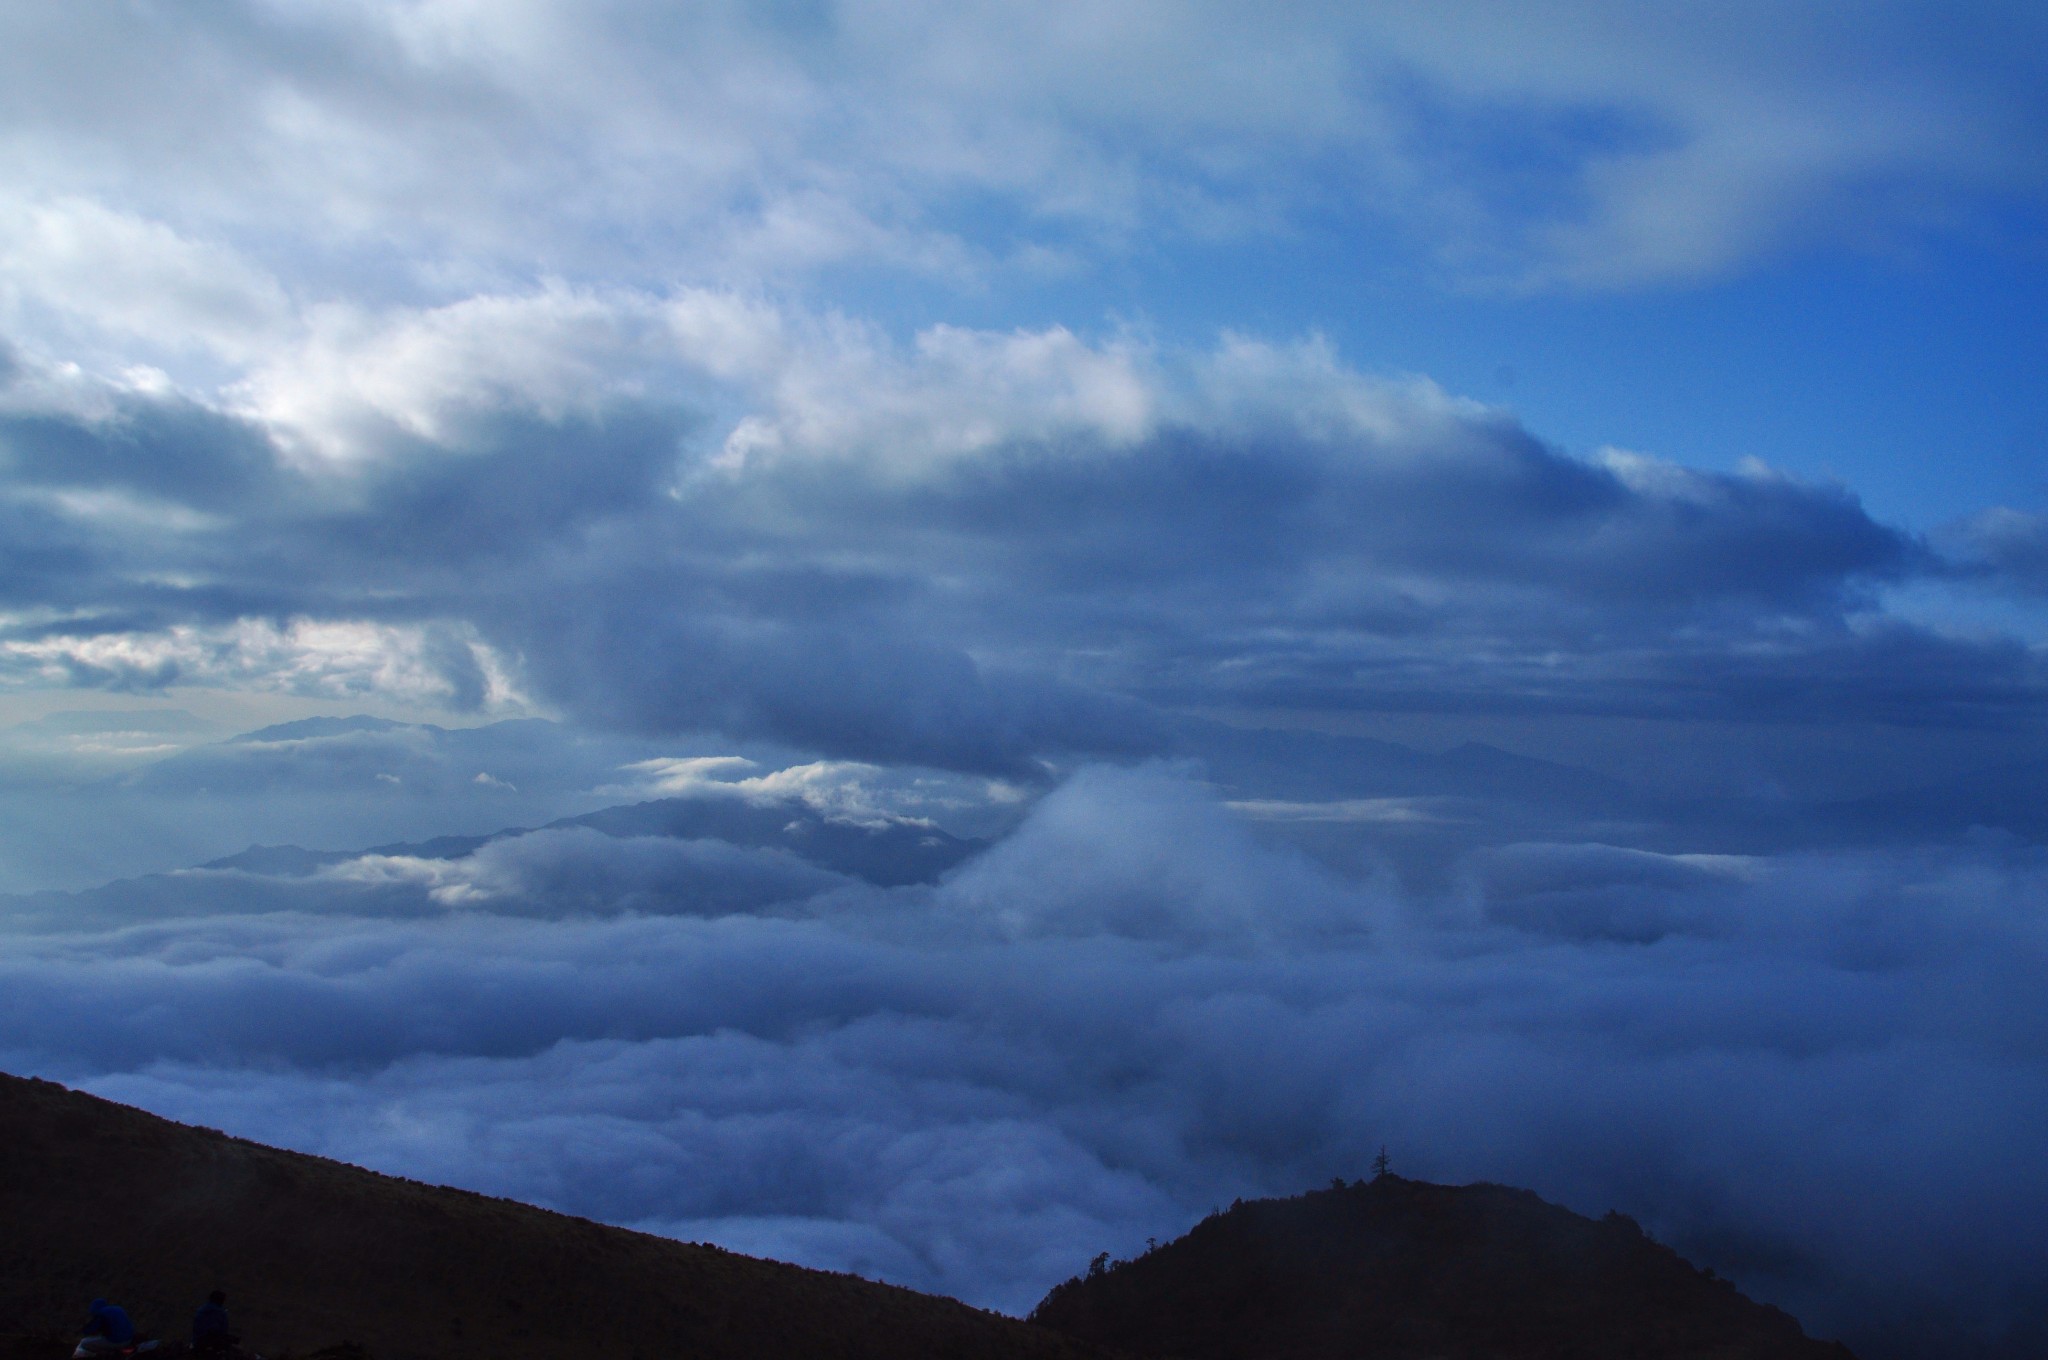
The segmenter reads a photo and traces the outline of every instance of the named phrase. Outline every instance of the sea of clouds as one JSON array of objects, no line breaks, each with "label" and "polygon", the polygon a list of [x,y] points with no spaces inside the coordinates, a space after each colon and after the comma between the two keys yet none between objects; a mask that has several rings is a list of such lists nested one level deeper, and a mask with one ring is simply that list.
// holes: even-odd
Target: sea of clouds
[{"label": "sea of clouds", "polygon": [[[0,947],[0,1064],[262,1140],[681,1237],[865,1274],[1018,1312],[1100,1250],[1126,1256],[1232,1200],[1360,1176],[1382,1144],[1405,1175],[1521,1183],[1585,1212],[1631,1212],[1653,1233],[1870,1355],[2021,1353],[2040,1328],[2038,1262],[2048,1255],[2048,1177],[2033,1133],[2048,1116],[2047,853],[1994,832],[1936,847],[1753,855],[1669,855],[1593,844],[1477,844],[1439,892],[1404,891],[1395,875],[1340,875],[1232,812],[1189,766],[1082,767],[984,850],[930,882],[887,888],[818,867],[787,846],[555,827],[491,840],[466,853],[389,851],[277,868],[197,870],[76,895],[12,898]],[[728,779],[718,794],[814,817],[818,801]]]}]

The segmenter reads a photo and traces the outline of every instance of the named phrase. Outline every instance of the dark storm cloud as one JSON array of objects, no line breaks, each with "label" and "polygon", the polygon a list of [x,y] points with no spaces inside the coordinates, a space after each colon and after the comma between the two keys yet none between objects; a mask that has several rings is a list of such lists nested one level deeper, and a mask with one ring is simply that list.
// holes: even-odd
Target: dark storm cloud
[{"label": "dark storm cloud", "polygon": [[[1377,423],[1226,415],[1120,442],[1082,431],[912,462],[825,449],[704,468],[700,420],[635,398],[556,416],[472,403],[424,435],[384,427],[355,462],[290,472],[266,433],[245,420],[131,392],[97,419],[44,409],[0,431],[11,465],[15,599],[61,611],[17,624],[51,639],[98,636],[119,620],[224,625],[238,618],[367,620],[414,629],[414,663],[456,708],[481,705],[491,686],[471,640],[519,659],[522,679],[581,717],[642,732],[717,728],[856,757],[1019,773],[1044,753],[1157,751],[1166,738],[1139,701],[1516,708],[1792,716],[1852,708],[1938,720],[2025,708],[2039,691],[2038,666],[2018,649],[1951,641],[1873,617],[1871,590],[1933,569],[1923,545],[1870,519],[1847,492],[1764,473],[1701,473],[1622,454],[1579,460],[1542,445],[1509,420],[1421,394],[1379,391]],[[204,680],[207,654],[48,647],[40,653],[79,682],[134,688]]]},{"label": "dark storm cloud", "polygon": [[12,604],[61,604],[81,593],[91,597],[102,555],[95,544],[63,515],[41,505],[0,502],[0,591]]},{"label": "dark storm cloud", "polygon": [[315,576],[328,558],[377,580],[412,585],[438,568],[465,571],[503,569],[534,552],[573,544],[581,534],[618,517],[644,513],[665,492],[685,433],[692,422],[673,410],[621,404],[597,417],[539,421],[529,416],[501,415],[469,424],[457,449],[412,443],[390,449],[390,465],[371,471],[358,503],[279,524],[283,534],[312,533]]},{"label": "dark storm cloud", "polygon": [[1127,450],[1021,447],[947,471],[906,495],[838,466],[747,490],[777,497],[782,521],[854,552],[822,506],[845,506],[857,526],[887,525],[950,586],[948,598],[919,601],[950,635],[998,618],[1031,643],[1085,653],[1069,665],[1103,685],[1179,704],[1232,701],[1288,706],[1665,713],[1805,719],[1850,711],[1944,722],[1952,712],[2008,721],[2040,692],[2039,666],[2017,646],[1954,641],[1896,623],[1856,620],[1876,586],[1933,569],[1932,555],[1911,537],[1873,522],[1846,491],[1767,475],[1704,474],[1632,459],[1593,464],[1556,453],[1504,420],[1456,419],[1407,439],[1311,438],[1279,426],[1206,433],[1175,429]]},{"label": "dark storm cloud", "polygon": [[276,495],[282,484],[270,439],[246,422],[179,398],[129,395],[92,422],[53,413],[0,414],[0,454],[5,456],[4,476],[15,485],[89,489],[116,487],[201,509],[235,511]]},{"label": "dark storm cloud", "polygon": [[2048,1189],[2030,1133],[2048,1113],[2048,1018],[2036,983],[2048,954],[2037,908],[2048,874],[2040,851],[1994,838],[1924,851],[1742,857],[1661,856],[1584,844],[1523,845],[1475,853],[1443,894],[1407,897],[1332,875],[1257,839],[1195,788],[1165,772],[1094,770],[1047,797],[1014,836],[934,888],[871,889],[738,847],[540,832],[444,861],[368,855],[287,879],[216,873],[208,890],[169,910],[137,900],[125,925],[10,934],[0,949],[0,1052],[8,1063],[253,1136],[694,1238],[710,1238],[1019,1308],[1100,1249],[1125,1253],[1231,1199],[1359,1175],[1382,1142],[1411,1175],[1516,1180],[1595,1214],[1611,1207],[1873,1357],[2027,1353],[2004,1329],[2037,1307]]},{"label": "dark storm cloud", "polygon": [[[1019,445],[905,480],[842,461],[774,465],[733,479],[697,481],[647,529],[646,551],[628,566],[578,555],[579,599],[628,596],[635,607],[588,610],[566,604],[541,627],[506,619],[549,686],[657,725],[712,704],[753,709],[739,719],[800,742],[885,757],[931,759],[950,742],[974,762],[1060,742],[1096,751],[1133,719],[1048,677],[1060,672],[1110,692],[1173,692],[1184,702],[1303,688],[1346,674],[1367,702],[1378,688],[1463,688],[1512,705],[1519,687],[1659,685],[1683,707],[1676,671],[1697,687],[1693,656],[1744,642],[1761,676],[1797,671],[1805,653],[1856,646],[1840,622],[1870,586],[1921,570],[1927,555],[1914,541],[1870,521],[1847,494],[1766,476],[1717,476],[1657,467],[1653,480],[1561,456],[1507,425],[1446,421],[1439,432],[1392,446],[1365,438],[1312,440],[1289,430],[1166,431],[1133,447]],[[1039,670],[1037,683],[969,662],[954,645]],[[577,638],[578,646],[546,648],[549,633]],[[1462,679],[1475,650],[1492,663]]]},{"label": "dark storm cloud", "polygon": [[1081,440],[1061,445],[1023,443],[939,469],[910,488],[842,461],[783,469],[733,490],[749,520],[834,539],[845,531],[819,512],[828,503],[859,512],[853,524],[885,523],[912,541],[911,551],[938,566],[1016,572],[1054,598],[1114,582],[1165,614],[1176,591],[1246,611],[1265,605],[1304,622],[1342,621],[1350,604],[1363,615],[1409,580],[1548,592],[1589,607],[1660,611],[1781,609],[1799,612],[1837,602],[1851,586],[1908,575],[1929,560],[1913,539],[1873,522],[1848,492],[1771,475],[1709,474],[1629,458],[1606,464],[1565,457],[1500,417],[1439,415],[1427,428],[1388,436],[1362,431],[1318,437],[1278,422],[1214,430],[1171,428],[1128,448]]},{"label": "dark storm cloud", "polygon": [[694,727],[765,736],[838,755],[1029,775],[1033,755],[1074,750],[1142,753],[1159,745],[1157,718],[1136,704],[1039,675],[993,673],[917,626],[917,607],[899,613],[856,606],[837,617],[790,617],[768,602],[755,609],[732,597],[757,595],[758,582],[729,580],[714,566],[711,581],[642,580],[638,571],[596,584],[612,601],[602,609],[581,608],[575,598],[489,618],[493,632],[518,646],[545,692],[589,721],[652,734]]}]

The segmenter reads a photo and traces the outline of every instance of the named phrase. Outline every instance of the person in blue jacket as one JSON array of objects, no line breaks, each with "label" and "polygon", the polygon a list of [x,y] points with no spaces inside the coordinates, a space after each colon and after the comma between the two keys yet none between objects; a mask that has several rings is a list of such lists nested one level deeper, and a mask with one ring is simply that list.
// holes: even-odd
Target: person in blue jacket
[{"label": "person in blue jacket", "polygon": [[203,1356],[224,1356],[231,1353],[238,1338],[232,1335],[229,1319],[225,1306],[227,1300],[224,1291],[216,1290],[209,1295],[208,1301],[197,1310],[192,1323],[192,1353]]},{"label": "person in blue jacket", "polygon": [[79,1349],[91,1353],[115,1353],[132,1344],[135,1337],[135,1328],[124,1310],[102,1298],[96,1298],[89,1304],[89,1317]]}]

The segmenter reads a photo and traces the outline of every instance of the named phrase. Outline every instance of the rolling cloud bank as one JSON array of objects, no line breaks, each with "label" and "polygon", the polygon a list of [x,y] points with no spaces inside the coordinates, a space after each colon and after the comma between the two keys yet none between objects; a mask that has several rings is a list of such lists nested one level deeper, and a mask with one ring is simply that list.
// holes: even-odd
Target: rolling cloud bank
[{"label": "rolling cloud bank", "polygon": [[[1962,253],[2038,232],[2047,130],[2039,7],[1779,4],[1656,17],[1605,4],[1304,6],[1291,18],[1218,5],[665,4],[342,0],[138,4],[0,12],[0,1064],[264,1141],[1021,1311],[1100,1250],[1127,1256],[1230,1200],[1360,1176],[1383,1144],[1404,1175],[1517,1182],[1592,1214],[1611,1208],[1867,1357],[2023,1357],[2048,1351],[2048,914],[2048,529],[2037,486],[2041,380],[2016,332],[1986,361]],[[1681,452],[1563,436],[1498,384],[1359,357],[1442,336],[1490,357],[1494,329],[1610,378],[1577,420],[1631,430],[1630,382],[1747,412],[1812,403],[1846,424],[1920,382],[1944,398],[1896,448],[1836,460],[1703,432]],[[1823,346],[1778,340],[1742,289],[1845,298],[1892,264],[1949,290],[1860,386],[1828,387],[1876,311],[1840,302]],[[2009,405],[2011,456],[1978,446]]]},{"label": "rolling cloud bank", "polygon": [[[1521,1182],[1592,1212],[1619,1206],[1678,1247],[1878,1356],[2034,1343],[2047,1185],[2030,1132],[2048,1112],[2040,846],[1998,831],[1924,847],[1681,854],[1578,841],[1483,843],[1414,856],[1406,885],[1392,845],[1369,876],[1331,868],[1339,839],[1484,837],[1514,812],[1445,830],[1427,820],[1451,799],[1229,805],[1187,765],[1084,766],[1020,812],[1004,785],[843,766],[765,767],[702,757],[637,772],[669,796],[533,831],[352,854],[268,851],[86,892],[15,897],[8,905],[0,1060],[196,1122],[425,1179],[450,1182],[674,1235],[877,1276],[1016,1311],[1099,1249],[1127,1255],[1230,1199],[1357,1175],[1383,1143],[1411,1175]],[[949,835],[940,818],[1008,822],[993,842]],[[346,732],[285,739],[302,747],[361,740]]]}]

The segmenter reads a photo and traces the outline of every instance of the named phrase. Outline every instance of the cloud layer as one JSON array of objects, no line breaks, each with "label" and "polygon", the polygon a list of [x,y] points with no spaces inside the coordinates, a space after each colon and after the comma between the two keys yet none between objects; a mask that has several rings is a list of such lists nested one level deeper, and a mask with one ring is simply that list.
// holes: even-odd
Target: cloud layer
[{"label": "cloud layer", "polygon": [[1012,836],[933,887],[874,888],[778,850],[562,829],[499,841],[449,860],[367,855],[281,876],[231,869],[117,890],[66,926],[19,914],[1,953],[0,1061],[238,1133],[643,1227],[872,1274],[1017,1310],[1101,1249],[1123,1254],[1231,1199],[1358,1175],[1382,1142],[1417,1176],[1516,1180],[1596,1214],[1611,1207],[1871,1355],[2025,1353],[2048,1195],[2029,1132],[2048,1111],[2038,901],[2048,869],[2037,849],[1996,838],[1927,851],[1702,858],[1556,843],[1472,851],[1446,891],[1421,896],[1326,871],[1253,835],[1197,787],[1166,771],[1091,769],[1045,798]]},{"label": "cloud layer", "polygon": [[489,714],[551,708],[591,723],[648,733],[717,730],[856,759],[1016,774],[1061,751],[1129,755],[1164,749],[1156,705],[1558,713],[2027,727],[2041,691],[2039,659],[2015,642],[1932,630],[1885,610],[1885,587],[1968,576],[1915,537],[1871,520],[1848,490],[1770,472],[1706,473],[1616,449],[1582,459],[1551,448],[1500,411],[1348,369],[1316,340],[1285,347],[1234,338],[1199,356],[1052,331],[991,333],[936,327],[905,349],[863,329],[712,293],[602,296],[551,290],[401,317],[340,349],[285,358],[233,408],[18,359],[0,418],[14,524],[0,667],[24,684],[72,683],[143,692],[199,683],[331,698],[372,695]]},{"label": "cloud layer", "polygon": [[200,10],[159,5],[118,19],[84,10],[26,11],[7,18],[2,176],[16,199],[0,254],[11,308],[27,319],[240,359],[299,302],[336,296],[337,279],[378,290],[486,289],[492,277],[757,278],[847,263],[958,277],[1068,270],[1162,232],[1180,239],[1248,238],[1327,217],[1441,245],[1439,265],[1454,275],[1542,287],[1599,288],[1710,274],[1804,244],[1890,238],[1944,225],[1956,200],[2039,204],[2039,16],[2029,7],[1779,4],[1649,15],[1591,0],[1503,15],[1488,5],[1307,6],[1255,20],[1231,5],[946,6],[877,2],[675,10],[655,3],[245,3]]}]

